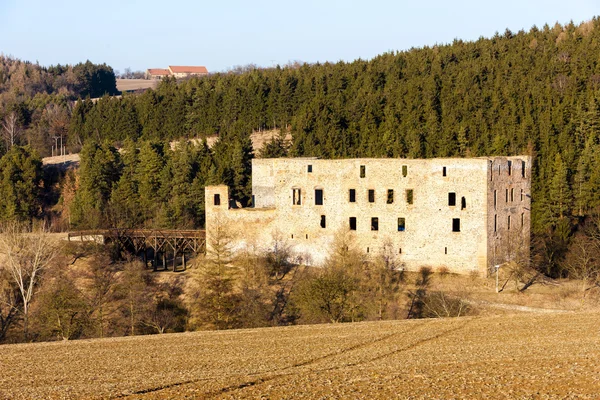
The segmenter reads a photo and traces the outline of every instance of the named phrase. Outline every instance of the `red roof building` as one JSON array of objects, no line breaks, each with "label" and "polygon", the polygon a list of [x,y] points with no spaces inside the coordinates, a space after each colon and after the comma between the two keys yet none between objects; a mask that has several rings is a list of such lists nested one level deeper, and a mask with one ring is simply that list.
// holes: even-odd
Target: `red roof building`
[{"label": "red roof building", "polygon": [[148,69],[146,73],[146,78],[149,79],[160,79],[171,74],[169,70],[170,69],[163,69],[156,68],[152,69]]},{"label": "red roof building", "polygon": [[208,72],[205,66],[169,66],[168,68],[172,75],[177,78],[181,78],[190,76],[194,75],[195,76],[199,76],[208,75]]}]

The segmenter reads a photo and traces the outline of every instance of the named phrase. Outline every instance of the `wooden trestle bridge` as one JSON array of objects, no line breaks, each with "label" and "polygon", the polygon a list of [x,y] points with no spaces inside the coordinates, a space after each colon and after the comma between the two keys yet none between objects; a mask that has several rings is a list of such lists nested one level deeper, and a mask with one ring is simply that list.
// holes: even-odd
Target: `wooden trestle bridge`
[{"label": "wooden trestle bridge", "polygon": [[154,229],[150,230],[140,229],[118,229],[92,230],[68,232],[68,241],[94,242],[102,244],[111,244],[117,247],[118,251],[128,251],[142,258],[146,266],[150,264],[156,272],[160,264],[164,270],[168,270],[167,257],[172,255],[172,268],[174,272],[178,270],[177,263],[178,256],[181,257],[181,266],[186,270],[186,255],[204,253],[206,245],[206,234],[204,230],[174,230]]}]

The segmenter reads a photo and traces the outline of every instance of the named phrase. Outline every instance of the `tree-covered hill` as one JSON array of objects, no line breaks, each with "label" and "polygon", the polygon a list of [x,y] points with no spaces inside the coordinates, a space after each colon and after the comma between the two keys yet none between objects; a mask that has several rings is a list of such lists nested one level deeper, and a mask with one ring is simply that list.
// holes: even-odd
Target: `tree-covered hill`
[{"label": "tree-covered hill", "polygon": [[509,32],[471,42],[457,40],[450,44],[385,54],[370,60],[258,69],[239,74],[225,73],[183,82],[165,81],[155,90],[117,100],[105,98],[94,104],[88,102],[78,103],[73,112],[69,132],[71,143],[79,144],[91,139],[118,141],[126,139],[169,140],[217,133],[247,136],[252,130],[291,126],[293,141],[291,156],[350,157],[429,157],[531,154],[535,156],[534,199],[534,225],[537,233],[556,226],[561,217],[586,215],[598,206],[600,185],[598,134],[600,127],[600,19],[595,19],[579,25],[533,27],[530,31]]}]

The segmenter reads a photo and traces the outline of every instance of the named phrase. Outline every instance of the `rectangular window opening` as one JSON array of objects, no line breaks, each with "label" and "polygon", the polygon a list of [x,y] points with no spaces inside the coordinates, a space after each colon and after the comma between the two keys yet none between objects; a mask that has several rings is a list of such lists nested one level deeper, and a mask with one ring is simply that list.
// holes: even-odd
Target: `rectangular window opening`
[{"label": "rectangular window opening", "polygon": [[326,217],[325,215],[321,215],[321,217],[320,224],[321,228],[326,228]]},{"label": "rectangular window opening", "polygon": [[523,160],[521,163],[521,172],[523,179],[525,176],[526,164]]},{"label": "rectangular window opening", "polygon": [[523,201],[524,193],[523,189],[520,189],[520,200]]},{"label": "rectangular window opening", "polygon": [[368,192],[368,199],[369,203],[374,203],[375,201],[375,190],[371,189],[369,189]]},{"label": "rectangular window opening", "polygon": [[414,197],[413,194],[413,189],[407,189],[406,192],[406,200],[407,204],[413,204]]},{"label": "rectangular window opening", "polygon": [[497,190],[494,190],[494,194],[493,198],[494,204],[494,209],[496,209],[497,205]]},{"label": "rectangular window opening", "polygon": [[444,165],[443,170],[442,172],[444,177],[448,176],[447,175],[447,170],[445,166]]},{"label": "rectangular window opening", "polygon": [[510,201],[513,202],[514,202],[514,188],[511,188],[510,191]]},{"label": "rectangular window opening", "polygon": [[509,160],[508,163],[508,175],[510,176],[512,173],[512,161]]},{"label": "rectangular window opening", "polygon": [[453,192],[449,192],[448,195],[448,205],[451,206],[456,206],[456,193]]},{"label": "rectangular window opening", "polygon": [[444,248],[444,253],[447,255],[448,254],[447,247]]},{"label": "rectangular window opening", "polygon": [[297,188],[293,188],[293,205],[301,205],[301,189]]},{"label": "rectangular window opening", "polygon": [[510,230],[511,226],[511,218],[510,214],[507,218],[507,230]]},{"label": "rectangular window opening", "polygon": [[356,190],[354,189],[349,189],[349,202],[353,203],[356,202]]},{"label": "rectangular window opening", "polygon": [[397,253],[402,254],[402,248],[399,248],[399,252]]},{"label": "rectangular window opening", "polygon": [[360,178],[365,178],[366,174],[366,167],[365,165],[361,165],[360,168]]},{"label": "rectangular window opening", "polygon": [[461,210],[467,209],[466,208],[466,198],[463,196],[461,199]]},{"label": "rectangular window opening", "polygon": [[525,227],[524,226],[524,213],[521,213],[521,228]]},{"label": "rectangular window opening", "polygon": [[509,188],[505,189],[505,202],[508,203],[508,198],[509,200],[508,193],[508,189]]},{"label": "rectangular window opening", "polygon": [[315,189],[315,205],[323,205],[323,189]]},{"label": "rectangular window opening", "polygon": [[460,232],[460,218],[453,218],[452,221],[452,232]]},{"label": "rectangular window opening", "polygon": [[355,231],[357,230],[357,222],[356,217],[350,217],[349,220],[349,229]]},{"label": "rectangular window opening", "polygon": [[494,215],[494,232],[497,232],[497,215]]},{"label": "rectangular window opening", "polygon": [[308,173],[312,173],[313,171],[312,165],[308,165],[307,167],[307,171]]},{"label": "rectangular window opening", "polygon": [[374,231],[378,231],[379,229],[378,221],[378,217],[372,217],[371,220],[371,230]]},{"label": "rectangular window opening", "polygon": [[220,194],[214,194],[214,197],[213,202],[215,206],[220,206],[221,203]]},{"label": "rectangular window opening", "polygon": [[405,177],[407,176],[407,172],[408,168],[407,165],[403,165],[402,168],[402,176]]},{"label": "rectangular window opening", "polygon": [[399,218],[398,219],[398,231],[401,232],[405,231],[406,227],[405,222],[405,218],[401,217]]},{"label": "rectangular window opening", "polygon": [[394,201],[394,190],[392,189],[388,189],[387,192],[387,204],[392,204]]}]

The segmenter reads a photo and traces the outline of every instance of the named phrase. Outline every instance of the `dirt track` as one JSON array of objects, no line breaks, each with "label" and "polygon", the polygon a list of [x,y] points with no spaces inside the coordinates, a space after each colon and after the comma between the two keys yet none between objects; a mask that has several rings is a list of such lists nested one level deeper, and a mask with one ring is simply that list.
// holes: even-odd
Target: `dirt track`
[{"label": "dirt track", "polygon": [[594,398],[600,393],[600,315],[594,313],[530,314],[491,317],[345,324],[177,334],[57,343],[0,346],[0,397],[17,398],[42,398],[117,397],[148,398],[341,398]]}]

